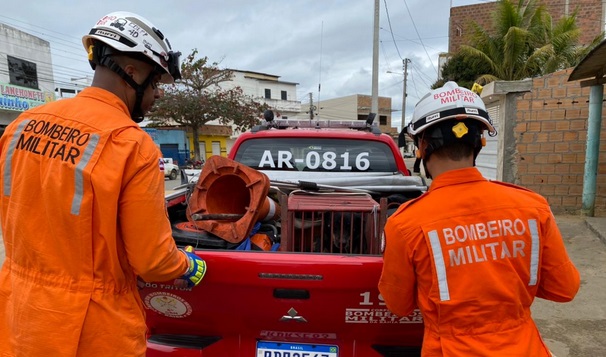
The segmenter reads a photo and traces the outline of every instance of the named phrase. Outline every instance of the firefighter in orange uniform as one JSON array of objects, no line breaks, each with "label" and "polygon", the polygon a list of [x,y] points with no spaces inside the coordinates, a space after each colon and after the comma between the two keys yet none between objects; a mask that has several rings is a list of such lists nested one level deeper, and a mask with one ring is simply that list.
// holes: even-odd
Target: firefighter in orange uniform
[{"label": "firefighter in orange uniform", "polygon": [[6,255],[0,274],[0,356],[144,356],[146,350],[144,309],[137,287],[137,276],[146,281],[166,281],[178,278],[192,287],[200,282],[205,272],[205,262],[189,249],[178,250],[173,240],[164,202],[164,176],[160,169],[160,153],[151,138],[137,124],[159,96],[158,83],[171,83],[180,77],[178,53],[172,52],[164,35],[148,21],[132,13],[116,12],[103,17],[82,40],[95,72],[92,85],[73,98],[49,103],[25,112],[9,125],[0,141],[1,223]]},{"label": "firefighter in orange uniform", "polygon": [[388,308],[397,315],[406,316],[419,307],[425,323],[422,356],[551,356],[531,316],[530,307],[535,297],[561,302],[571,301],[578,291],[580,283],[579,273],[568,257],[560,232],[546,200],[534,192],[509,184],[486,180],[475,167],[475,159],[483,145],[485,131],[494,136],[496,131],[479,96],[453,82],[447,82],[443,87],[432,91],[422,98],[416,106],[408,129],[420,151],[426,171],[433,179],[427,193],[402,205],[396,213],[389,218],[384,231],[384,266],[378,287]]}]

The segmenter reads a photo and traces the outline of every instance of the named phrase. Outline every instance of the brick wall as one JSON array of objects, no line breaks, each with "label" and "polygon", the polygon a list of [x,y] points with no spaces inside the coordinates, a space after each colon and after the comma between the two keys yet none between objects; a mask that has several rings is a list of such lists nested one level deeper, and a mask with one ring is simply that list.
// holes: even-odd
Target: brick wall
[{"label": "brick wall", "polygon": [[[580,44],[586,45],[590,43],[595,36],[599,35],[603,28],[602,16],[603,14],[603,6],[601,0],[569,0],[568,10],[568,14],[572,14],[573,11],[578,8],[577,19],[577,25],[581,30]],[[546,5],[549,13],[555,21],[566,14],[565,0],[539,0],[538,3]]]},{"label": "brick wall", "polygon": [[[378,116],[385,116],[387,121],[387,125],[378,125],[381,131],[392,136],[393,137],[397,138],[399,133],[396,127],[392,127],[391,97],[379,97],[378,100],[379,111]],[[371,108],[372,102],[372,97],[367,95],[358,95],[357,100],[358,114],[367,114],[370,110],[367,108]],[[375,122],[379,123],[379,117],[375,118]]]},{"label": "brick wall", "polygon": [[[496,6],[496,2],[490,2],[464,6],[452,7],[450,11],[449,38],[449,52],[453,53],[457,51],[460,45],[468,42],[467,37],[470,33],[469,28],[470,21],[475,21],[484,28],[489,28],[492,24],[492,13]],[[577,17],[577,24],[581,30],[580,44],[588,45],[594,37],[600,34],[603,25],[602,18],[603,13],[601,0],[570,0],[568,7],[568,14],[571,14],[578,5],[579,11]],[[543,4],[547,6],[547,10],[555,21],[563,16],[566,13],[565,0],[538,0],[538,4]]]},{"label": "brick wall", "polygon": [[449,37],[449,53],[456,53],[461,44],[468,43],[467,37],[470,33],[469,29],[469,25],[472,20],[478,23],[481,27],[486,28],[490,27],[492,23],[492,17],[491,13],[495,10],[495,2],[483,3],[472,5],[453,7],[450,10]]},{"label": "brick wall", "polygon": [[[516,183],[539,193],[548,200],[554,213],[580,213],[582,206],[583,181],[585,160],[590,86],[581,88],[579,81],[567,82],[572,68],[534,79],[532,89],[517,100],[514,131],[517,161]],[[606,216],[606,108],[603,108],[595,207],[595,216]]]}]

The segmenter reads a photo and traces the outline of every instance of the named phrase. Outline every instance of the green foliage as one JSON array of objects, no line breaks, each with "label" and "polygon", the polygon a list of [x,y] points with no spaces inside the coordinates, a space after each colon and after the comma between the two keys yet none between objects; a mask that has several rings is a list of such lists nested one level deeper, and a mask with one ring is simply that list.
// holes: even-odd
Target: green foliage
[{"label": "green foliage", "polygon": [[196,58],[198,52],[195,48],[184,60],[181,66],[182,79],[172,85],[162,85],[164,95],[156,101],[153,109],[150,113],[151,126],[164,126],[176,123],[190,129],[194,139],[194,152],[197,159],[199,151],[198,134],[201,127],[207,123],[215,120],[224,125],[233,125],[239,130],[244,131],[259,123],[260,114],[268,107],[266,105],[255,101],[252,97],[244,95],[240,87],[221,86],[221,83],[229,81],[233,78],[233,71],[218,68],[218,63],[209,64],[208,57]]},{"label": "green foliage", "polygon": [[[492,28],[484,29],[474,21],[470,25],[469,45],[461,45],[459,52],[452,57],[460,62],[454,71],[461,71],[462,62],[471,64],[465,73],[459,75],[465,82],[471,78],[483,85],[495,80],[518,80],[540,76],[577,65],[584,56],[602,40],[603,34],[599,36],[588,46],[579,46],[580,31],[576,23],[578,9],[568,16],[563,17],[555,23],[544,5],[538,5],[536,0],[503,0],[496,2],[496,9],[493,14]],[[442,80],[447,79],[446,75],[453,75],[448,70],[443,76]]]},{"label": "green foliage", "polygon": [[479,73],[486,73],[490,68],[476,59],[475,58],[467,57],[461,54],[455,54],[446,62],[442,69],[442,78],[432,85],[432,89],[435,89],[444,85],[448,81],[455,81],[460,86],[470,89],[477,78]]}]

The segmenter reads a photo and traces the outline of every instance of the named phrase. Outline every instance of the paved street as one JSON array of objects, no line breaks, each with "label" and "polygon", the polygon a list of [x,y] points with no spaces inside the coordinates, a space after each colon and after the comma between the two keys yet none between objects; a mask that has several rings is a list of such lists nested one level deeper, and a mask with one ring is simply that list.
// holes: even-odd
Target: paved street
[{"label": "paved street", "polygon": [[587,218],[588,223],[582,217],[558,215],[556,220],[564,238],[570,256],[581,274],[581,288],[575,299],[569,303],[556,303],[540,299],[536,299],[532,308],[533,316],[546,343],[557,357],[596,356],[606,356],[606,308],[603,301],[606,296],[606,245],[591,228],[598,230],[602,236],[606,233],[606,218]]},{"label": "paved street", "polygon": [[[600,235],[603,240],[606,233],[606,218],[585,218],[578,216],[568,216],[563,215],[555,217],[563,234],[571,258],[581,273],[582,282],[580,291],[573,302],[561,304],[537,299],[532,309],[534,317],[545,341],[557,357],[596,356],[606,356],[606,307],[604,300],[606,293],[606,244],[600,240]],[[167,180],[165,184],[168,190],[179,184],[178,180],[171,181]],[[0,264],[4,259],[4,246],[0,243]]]},{"label": "paved street", "polygon": [[[556,303],[537,298],[532,308],[533,316],[546,343],[556,357],[597,356],[606,356],[606,308],[603,301],[606,296],[606,218],[601,218],[560,215],[555,217],[565,240],[570,257],[581,273],[581,288],[575,299],[569,303]],[[406,165],[412,171],[415,158],[405,158]],[[424,173],[423,166],[420,171]]]}]

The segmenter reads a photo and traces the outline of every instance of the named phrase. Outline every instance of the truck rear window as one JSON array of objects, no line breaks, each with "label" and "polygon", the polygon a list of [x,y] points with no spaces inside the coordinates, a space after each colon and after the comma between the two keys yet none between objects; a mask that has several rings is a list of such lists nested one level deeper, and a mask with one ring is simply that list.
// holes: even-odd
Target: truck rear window
[{"label": "truck rear window", "polygon": [[286,170],[336,172],[393,172],[397,171],[396,163],[389,146],[381,142],[328,138],[262,138],[243,142],[236,153],[235,160],[255,169],[262,170]]}]

